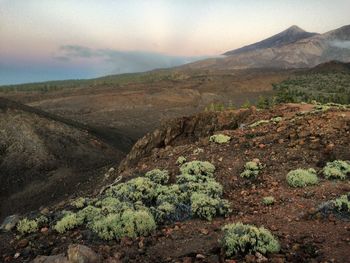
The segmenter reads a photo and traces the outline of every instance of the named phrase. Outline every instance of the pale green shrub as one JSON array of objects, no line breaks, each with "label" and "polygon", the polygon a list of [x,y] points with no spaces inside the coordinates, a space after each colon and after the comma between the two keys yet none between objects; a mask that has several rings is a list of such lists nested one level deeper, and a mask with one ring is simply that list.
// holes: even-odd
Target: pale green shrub
[{"label": "pale green shrub", "polygon": [[176,164],[180,165],[184,164],[187,160],[184,156],[180,156],[180,158],[179,156],[176,162]]},{"label": "pale green shrub", "polygon": [[79,209],[84,207],[86,203],[86,199],[82,197],[80,197],[78,198],[73,201],[72,201],[71,205]]},{"label": "pale green shrub", "polygon": [[231,137],[223,134],[216,134],[218,135],[214,135],[210,136],[209,140],[210,142],[214,142],[220,144],[228,143],[231,139]]},{"label": "pale green shrub", "polygon": [[201,193],[193,193],[191,197],[191,210],[193,214],[194,215],[200,218],[202,218],[210,221],[211,219],[217,215],[226,215],[228,214],[230,210],[229,205],[227,201],[220,198],[213,198],[205,194]]},{"label": "pale green shrub", "polygon": [[205,161],[193,161],[183,164],[180,168],[181,174],[184,175],[202,176],[208,176],[212,177],[214,173],[215,169],[215,166],[209,162]]},{"label": "pale green shrub", "polygon": [[81,222],[83,221],[90,222],[100,217],[102,212],[101,208],[98,208],[91,205],[88,205],[88,206],[81,210],[77,212],[77,221]]},{"label": "pale green shrub", "polygon": [[240,253],[245,254],[254,252],[258,252],[262,254],[279,252],[280,248],[280,245],[277,239],[266,229],[262,227],[259,228],[255,226],[247,224],[235,223],[224,226],[224,235],[222,240],[222,244],[225,250],[228,257],[231,257]]},{"label": "pale green shrub", "polygon": [[145,177],[150,179],[153,182],[159,184],[164,184],[168,182],[169,178],[169,174],[167,170],[166,170],[155,169],[150,171],[145,174]]},{"label": "pale green shrub", "polygon": [[318,184],[318,179],[316,173],[316,171],[312,168],[308,169],[299,169],[293,170],[288,173],[286,177],[287,181],[288,184],[293,187],[303,187],[311,185],[315,185]]},{"label": "pale green shrub", "polygon": [[120,223],[121,219],[119,214],[109,214],[107,215],[102,217],[98,220],[93,221],[89,226],[91,230],[95,233],[102,239],[107,240],[111,240],[116,238],[118,234],[122,231],[121,229],[122,227]]},{"label": "pale green shrub", "polygon": [[262,168],[262,165],[258,162],[254,161],[250,161],[246,163],[244,167],[245,170],[239,175],[244,178],[248,178],[257,177],[259,173]]},{"label": "pale green shrub", "polygon": [[20,220],[17,225],[17,229],[21,234],[25,234],[32,233],[38,231],[38,224],[36,220],[30,220],[26,218]]},{"label": "pale green shrub", "polygon": [[132,179],[127,182],[123,183],[113,186],[106,191],[107,196],[114,197],[124,201],[132,202],[141,201],[145,203],[149,202],[155,198],[156,198],[156,184],[148,178],[144,177],[139,177]]},{"label": "pale green shrub", "polygon": [[266,196],[268,197],[264,197],[262,201],[263,203],[264,204],[268,206],[269,205],[273,205],[275,202],[275,198],[272,196]]},{"label": "pale green shrub", "polygon": [[83,223],[83,219],[80,217],[75,213],[67,213],[63,218],[58,221],[54,227],[55,230],[59,233],[63,233],[80,225]]},{"label": "pale green shrub", "polygon": [[326,179],[338,179],[342,180],[346,179],[347,174],[350,174],[350,162],[346,161],[336,160],[332,162],[327,162],[326,166],[323,169],[323,173]]},{"label": "pale green shrub", "polygon": [[340,212],[343,212],[350,213],[350,194],[346,194],[344,195],[343,195],[333,201],[332,202],[337,210]]}]

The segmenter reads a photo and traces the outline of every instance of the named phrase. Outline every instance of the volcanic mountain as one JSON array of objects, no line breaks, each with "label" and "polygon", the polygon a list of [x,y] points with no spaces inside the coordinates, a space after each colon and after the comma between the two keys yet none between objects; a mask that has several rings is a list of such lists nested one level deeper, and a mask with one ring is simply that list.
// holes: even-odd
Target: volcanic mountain
[{"label": "volcanic mountain", "polygon": [[307,32],[295,25],[294,25],[282,32],[266,39],[256,43],[249,45],[230,51],[227,52],[223,54],[228,56],[230,55],[239,54],[250,51],[254,51],[254,50],[270,48],[277,47],[281,47],[281,46],[297,42],[299,40],[311,37],[319,34],[317,33],[313,33]]},{"label": "volcanic mountain", "polygon": [[183,67],[198,69],[226,69],[263,68],[308,68],[332,60],[336,60],[346,62],[350,62],[350,24],[332,31],[327,32],[323,34],[309,33],[296,26],[293,26],[286,30],[276,35],[254,44],[224,53],[225,57],[204,60],[186,65]]}]

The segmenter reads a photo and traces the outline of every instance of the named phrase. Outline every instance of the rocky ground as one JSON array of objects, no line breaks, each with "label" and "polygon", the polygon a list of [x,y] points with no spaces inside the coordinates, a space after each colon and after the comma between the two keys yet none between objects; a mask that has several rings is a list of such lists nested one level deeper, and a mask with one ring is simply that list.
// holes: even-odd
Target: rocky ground
[{"label": "rocky ground", "polygon": [[[318,208],[324,203],[350,191],[349,179],[341,181],[325,180],[320,171],[328,161],[339,160],[350,160],[350,109],[317,108],[313,105],[303,104],[288,104],[278,106],[270,110],[259,111],[254,108],[236,111],[205,113],[189,118],[179,119],[162,127],[139,141],[121,165],[119,171],[113,177],[121,176],[125,180],[155,168],[167,169],[170,173],[172,182],[179,173],[179,166],[175,163],[179,156],[184,156],[188,161],[195,160],[209,161],[216,166],[215,178],[224,186],[224,196],[231,204],[232,212],[227,218],[216,218],[210,222],[197,219],[193,219],[162,226],[150,236],[133,239],[126,238],[107,242],[101,240],[90,231],[84,228],[77,228],[60,235],[49,224],[33,234],[22,236],[14,230],[0,235],[0,250],[1,260],[5,262],[44,262],[74,262],[78,256],[92,260],[80,262],[264,262],[348,262],[350,257],[350,218],[331,213],[325,213]],[[277,254],[266,254],[238,255],[230,260],[226,258],[219,241],[222,235],[221,227],[231,222],[241,222],[267,227],[281,242],[281,251]],[[286,181],[286,173],[297,168],[314,168],[319,174],[320,181],[318,185],[301,188],[291,188]],[[241,178],[240,175],[246,162],[258,158],[264,167],[256,179]],[[214,133],[224,133],[232,138],[228,144],[211,143],[208,136]],[[70,199],[55,206],[43,209],[41,213],[54,217],[58,210],[69,206]],[[283,119],[278,122],[270,122],[254,127],[248,125],[260,120],[269,120],[277,116]],[[262,197],[273,196],[277,202],[268,207],[262,203]],[[47,258],[39,256],[56,256]]]}]

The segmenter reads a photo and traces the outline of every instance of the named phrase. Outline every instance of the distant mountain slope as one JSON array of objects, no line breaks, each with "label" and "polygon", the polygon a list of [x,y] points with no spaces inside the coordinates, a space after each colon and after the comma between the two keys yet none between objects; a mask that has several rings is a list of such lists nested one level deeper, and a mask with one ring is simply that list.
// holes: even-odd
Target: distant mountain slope
[{"label": "distant mountain slope", "polygon": [[312,36],[318,35],[318,33],[313,33],[307,32],[295,25],[294,25],[282,32],[266,39],[261,41],[254,44],[249,45],[230,51],[227,52],[223,54],[228,56],[231,55],[238,54],[259,49],[278,47],[288,44],[290,44],[302,39],[308,38]]},{"label": "distant mountain slope", "polygon": [[297,40],[295,43],[291,40],[298,38],[302,33],[300,30],[290,29],[286,31],[295,32],[294,37],[281,37],[282,35],[288,36],[288,33],[281,33],[276,36],[261,42],[233,51],[226,52],[230,55],[222,58],[203,60],[183,66],[184,68],[201,69],[218,69],[220,70],[252,68],[308,68],[332,60],[336,60],[344,62],[350,62],[350,25],[322,34],[318,34]]},{"label": "distant mountain slope", "polygon": [[67,123],[60,121],[52,115],[24,105],[0,98],[0,200],[1,206],[0,217],[12,212],[27,211],[60,199],[66,195],[81,191],[86,183],[94,184],[98,183],[98,175],[96,171],[102,167],[116,163],[123,158],[124,153],[106,144],[87,130],[77,126],[73,122]]}]

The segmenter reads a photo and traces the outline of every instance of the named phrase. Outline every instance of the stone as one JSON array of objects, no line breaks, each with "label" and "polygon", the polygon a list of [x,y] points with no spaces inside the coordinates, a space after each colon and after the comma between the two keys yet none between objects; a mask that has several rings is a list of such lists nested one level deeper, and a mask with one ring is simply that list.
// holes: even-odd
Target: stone
[{"label": "stone", "polygon": [[22,239],[17,243],[18,247],[23,248],[27,246],[29,242],[27,239]]},{"label": "stone", "polygon": [[101,261],[101,257],[97,254],[90,248],[86,246],[73,244],[68,247],[67,256],[68,254],[68,259],[70,263],[100,263]]},{"label": "stone", "polygon": [[7,232],[13,230],[19,221],[19,216],[15,214],[16,215],[13,215],[6,217],[0,227],[0,230],[3,231]]},{"label": "stone", "polygon": [[36,263],[69,263],[68,259],[63,255],[65,254],[57,254],[59,255],[45,256],[38,256],[31,262]]}]

